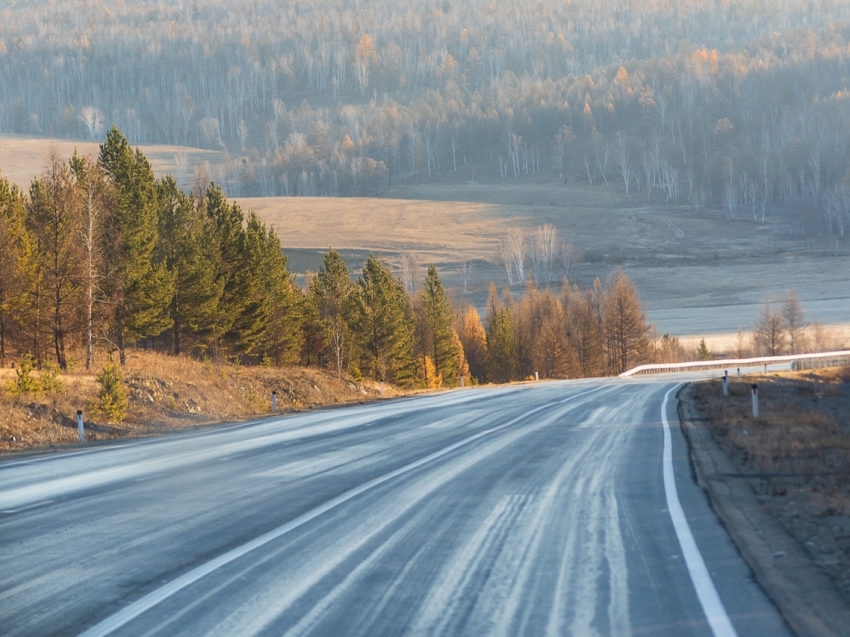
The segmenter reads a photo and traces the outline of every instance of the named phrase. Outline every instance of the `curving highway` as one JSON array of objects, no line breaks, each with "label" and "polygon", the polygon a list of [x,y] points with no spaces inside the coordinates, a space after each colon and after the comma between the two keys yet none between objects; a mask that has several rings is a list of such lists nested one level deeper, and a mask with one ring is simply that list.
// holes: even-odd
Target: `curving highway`
[{"label": "curving highway", "polygon": [[165,437],[0,462],[0,635],[495,635],[789,635],[779,615],[756,584],[692,477],[676,413],[678,378],[557,382],[454,392],[283,417]]}]

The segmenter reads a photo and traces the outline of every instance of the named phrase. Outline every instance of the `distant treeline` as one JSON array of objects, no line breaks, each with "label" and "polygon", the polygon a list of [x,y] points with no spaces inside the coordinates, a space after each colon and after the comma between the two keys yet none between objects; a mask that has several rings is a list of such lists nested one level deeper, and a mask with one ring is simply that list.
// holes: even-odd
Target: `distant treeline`
[{"label": "distant treeline", "polygon": [[462,382],[500,382],[531,377],[560,378],[614,374],[642,362],[682,356],[676,340],[668,337],[652,342],[635,288],[622,272],[615,272],[604,286],[598,281],[585,291],[565,283],[559,296],[530,287],[519,301],[492,287],[483,324],[476,309],[452,307],[435,266],[430,266],[420,292],[409,293],[403,281],[372,255],[355,282],[340,254],[331,249],[304,290],[294,283],[277,235],[253,213],[246,214],[212,182],[199,196],[183,193],[170,175],[156,180],[147,159],[114,127],[100,148],[99,158],[51,156],[48,170],[33,181],[27,194],[0,177],[0,358],[4,365],[24,355],[65,370],[84,351],[88,368],[96,352],[116,352],[123,364],[128,346],[264,365],[302,364],[329,367],[342,376],[367,377],[408,386],[454,386]]},{"label": "distant treeline", "polygon": [[767,4],[712,0],[657,3],[640,0],[580,0],[552,3],[433,0],[285,3],[263,0],[101,4],[95,0],[60,0],[49,3],[14,3],[0,12],[0,132],[99,138],[111,122],[120,126],[132,141],[180,144],[221,150],[221,159],[212,166],[189,166],[187,155],[177,155],[177,182],[191,181],[196,170],[237,196],[369,194],[394,181],[559,179],[618,184],[627,193],[724,212],[728,219],[747,218],[760,222],[781,208],[795,231],[843,238],[850,219],[850,3],[827,0],[778,0]]}]

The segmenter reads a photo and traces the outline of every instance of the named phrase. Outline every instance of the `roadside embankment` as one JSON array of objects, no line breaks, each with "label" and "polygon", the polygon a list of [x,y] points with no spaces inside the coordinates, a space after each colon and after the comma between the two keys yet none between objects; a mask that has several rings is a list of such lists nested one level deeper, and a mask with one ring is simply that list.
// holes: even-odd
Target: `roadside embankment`
[{"label": "roadside embankment", "polygon": [[[680,394],[680,415],[699,483],[708,492],[712,505],[760,583],[798,635],[842,635],[850,623],[850,369],[811,372],[731,379],[728,396],[723,396],[720,380],[689,385]],[[750,383],[759,383],[760,418],[752,418]]]},{"label": "roadside embankment", "polygon": [[[272,410],[272,392],[277,391],[278,412],[296,411],[318,406],[363,402],[381,397],[380,384],[371,381],[355,382],[321,370],[298,367],[276,368],[250,367],[204,362],[189,358],[142,352],[132,352],[122,372],[128,403],[127,416],[123,422],[109,422],[84,411],[87,441],[155,435],[197,425],[233,421],[269,414]],[[79,442],[74,414],[95,400],[99,390],[95,371],[75,370],[59,375],[60,388],[49,391],[27,392],[15,398],[6,388],[15,375],[15,370],[3,368],[0,372],[0,452],[52,447]],[[396,388],[386,385],[385,396],[400,395]]]}]

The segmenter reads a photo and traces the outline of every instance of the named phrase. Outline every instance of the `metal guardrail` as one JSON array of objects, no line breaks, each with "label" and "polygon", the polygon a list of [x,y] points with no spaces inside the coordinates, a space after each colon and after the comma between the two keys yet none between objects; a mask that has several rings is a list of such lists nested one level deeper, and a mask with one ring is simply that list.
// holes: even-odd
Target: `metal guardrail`
[{"label": "metal guardrail", "polygon": [[[817,363],[826,358],[825,362],[835,361],[838,365],[850,364],[850,350],[837,351],[821,353],[739,359],[731,359],[685,362],[686,363],[650,364],[641,365],[620,374],[619,377],[627,377],[660,373],[667,373],[685,371],[698,371],[722,368],[739,368],[775,364],[786,362],[794,364],[800,363],[799,369],[807,369],[815,367]],[[811,366],[803,367],[804,362],[811,361]]]}]

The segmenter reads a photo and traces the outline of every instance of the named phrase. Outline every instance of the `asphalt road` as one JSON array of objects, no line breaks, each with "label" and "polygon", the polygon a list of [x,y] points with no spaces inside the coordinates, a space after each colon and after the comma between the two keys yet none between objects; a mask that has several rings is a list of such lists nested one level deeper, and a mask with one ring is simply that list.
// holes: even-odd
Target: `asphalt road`
[{"label": "asphalt road", "polygon": [[161,438],[0,462],[0,634],[5,635],[562,635],[783,635],[789,632],[745,565],[692,478],[675,410],[675,382],[669,378],[545,383],[457,392],[291,416]]}]

